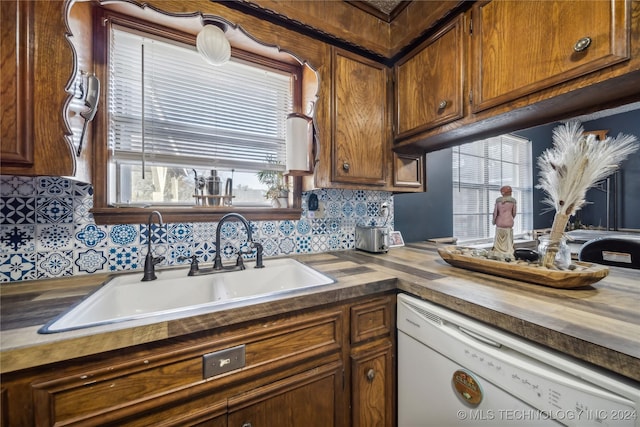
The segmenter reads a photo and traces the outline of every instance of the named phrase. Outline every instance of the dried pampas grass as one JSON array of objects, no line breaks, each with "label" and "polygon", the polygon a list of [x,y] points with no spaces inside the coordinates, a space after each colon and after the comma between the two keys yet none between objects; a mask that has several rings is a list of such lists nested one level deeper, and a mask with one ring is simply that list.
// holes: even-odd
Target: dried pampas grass
[{"label": "dried pampas grass", "polygon": [[619,134],[615,139],[609,137],[602,141],[597,140],[595,135],[585,135],[580,121],[570,121],[553,129],[553,147],[547,150],[538,158],[539,176],[539,184],[535,187],[543,190],[548,196],[542,201],[556,211],[550,236],[549,250],[543,260],[543,266],[552,267],[557,250],[570,216],[584,206],[586,193],[596,183],[613,173],[625,159],[639,148],[636,136]]}]

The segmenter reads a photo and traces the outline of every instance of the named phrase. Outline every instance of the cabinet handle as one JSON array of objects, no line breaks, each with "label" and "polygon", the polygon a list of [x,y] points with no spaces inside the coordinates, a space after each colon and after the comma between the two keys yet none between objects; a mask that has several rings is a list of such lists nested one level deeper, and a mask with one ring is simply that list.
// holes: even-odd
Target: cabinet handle
[{"label": "cabinet handle", "polygon": [[575,43],[574,47],[574,51],[576,52],[580,52],[584,51],[590,46],[592,39],[589,37],[583,37]]},{"label": "cabinet handle", "polygon": [[346,172],[348,172],[350,169],[350,164],[348,162],[344,162],[342,166],[343,170]]},{"label": "cabinet handle", "polygon": [[440,110],[444,109],[447,105],[447,101],[446,100],[442,100],[438,105],[438,109]]},{"label": "cabinet handle", "polygon": [[241,427],[252,427],[252,423],[250,422],[244,422]]},{"label": "cabinet handle", "polygon": [[367,371],[366,376],[368,381],[371,382],[374,380],[375,376],[375,370],[372,368]]}]

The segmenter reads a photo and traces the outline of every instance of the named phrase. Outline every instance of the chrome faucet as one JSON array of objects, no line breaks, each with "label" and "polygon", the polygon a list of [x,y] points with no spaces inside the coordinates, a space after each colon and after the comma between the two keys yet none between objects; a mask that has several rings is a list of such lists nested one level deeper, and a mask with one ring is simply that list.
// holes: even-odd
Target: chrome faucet
[{"label": "chrome faucet", "polygon": [[[218,223],[216,230],[216,254],[214,260],[213,270],[219,271],[224,269],[221,256],[221,230],[224,223],[230,219],[234,218],[243,223],[247,233],[247,242],[251,248],[256,247],[256,268],[263,268],[263,249],[262,245],[253,241],[251,227],[248,221],[241,215],[237,213],[228,213],[222,217]],[[242,258],[242,251],[238,250],[238,257],[235,267],[231,267],[231,269],[238,269],[242,270],[245,269]]]},{"label": "chrome faucet", "polygon": [[155,272],[155,265],[163,261],[165,257],[164,256],[154,257],[152,253],[152,232],[151,228],[152,224],[152,220],[154,216],[157,216],[159,226],[163,226],[163,221],[160,212],[156,211],[152,211],[149,215],[148,220],[148,249],[147,253],[145,257],[144,269],[144,273],[142,281],[149,281],[157,279]]}]

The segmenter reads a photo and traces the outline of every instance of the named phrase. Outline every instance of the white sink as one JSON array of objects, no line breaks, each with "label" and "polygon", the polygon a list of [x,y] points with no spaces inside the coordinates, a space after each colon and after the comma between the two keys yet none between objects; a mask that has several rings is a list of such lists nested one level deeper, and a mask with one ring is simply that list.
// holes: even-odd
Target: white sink
[{"label": "white sink", "polygon": [[248,261],[246,270],[225,272],[189,277],[186,269],[157,271],[157,280],[144,282],[140,281],[142,274],[128,274],[116,277],[79,303],[41,328],[39,333],[53,333],[154,316],[198,310],[205,312],[215,311],[238,303],[308,288],[334,283],[333,279],[293,259],[284,258],[266,260],[264,268],[254,269]]}]

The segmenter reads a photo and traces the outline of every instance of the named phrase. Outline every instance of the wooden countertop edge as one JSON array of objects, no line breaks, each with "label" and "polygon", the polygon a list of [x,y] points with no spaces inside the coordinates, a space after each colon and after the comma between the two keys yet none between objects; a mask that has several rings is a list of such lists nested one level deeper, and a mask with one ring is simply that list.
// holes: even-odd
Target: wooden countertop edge
[{"label": "wooden countertop edge", "polygon": [[[385,257],[349,251],[298,256],[298,259],[332,276],[332,269],[341,274],[335,284],[317,291],[310,290],[282,299],[277,297],[251,306],[252,310],[242,307],[178,319],[162,320],[157,319],[151,324],[128,324],[111,325],[52,335],[37,335],[37,327],[10,330],[9,334],[24,335],[29,337],[23,345],[5,346],[12,338],[6,339],[3,332],[0,360],[0,373],[6,373],[65,360],[175,337],[217,327],[228,326],[284,313],[337,303],[364,296],[385,292],[405,292],[436,303],[547,347],[640,382],[640,358],[579,337],[544,323],[531,316],[520,316],[508,310],[502,312],[492,304],[483,303],[482,298],[465,298],[455,293],[448,282],[476,283],[485,289],[492,289],[485,276],[479,273],[469,273],[446,264],[431,265],[429,269],[416,273],[414,256],[425,254],[421,248],[402,248],[395,256]],[[88,282],[78,279],[78,285]]]},{"label": "wooden countertop edge", "polygon": [[591,364],[599,368],[603,368],[640,382],[640,360],[633,356],[556,331],[551,330],[543,326],[469,302],[441,292],[410,283],[399,281],[398,286],[399,291],[433,302],[442,306],[484,322],[507,332],[547,347],[551,351],[566,354]]},{"label": "wooden countertop edge", "polygon": [[265,301],[214,312],[191,315],[187,317],[165,320],[161,317],[118,323],[73,331],[41,335],[37,333],[40,326],[19,329],[8,332],[15,336],[37,337],[26,344],[8,348],[3,344],[0,354],[0,374],[7,373],[76,358],[171,338],[219,327],[231,326],[245,322],[287,313],[346,301],[356,298],[395,290],[397,280],[393,277],[375,277],[371,277],[364,283],[351,284],[348,280],[343,280],[320,291],[303,292],[283,299],[277,296]]}]

